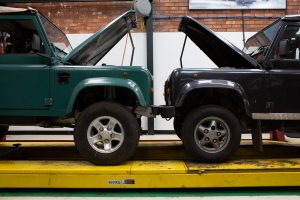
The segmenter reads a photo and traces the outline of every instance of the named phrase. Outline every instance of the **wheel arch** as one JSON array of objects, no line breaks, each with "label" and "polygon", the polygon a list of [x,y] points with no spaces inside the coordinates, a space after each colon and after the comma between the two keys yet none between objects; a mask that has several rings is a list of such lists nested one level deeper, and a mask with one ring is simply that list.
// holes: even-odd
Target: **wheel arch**
[{"label": "wheel arch", "polygon": [[243,126],[247,124],[247,118],[251,117],[249,102],[246,94],[244,90],[240,84],[231,81],[223,80],[195,80],[184,85],[179,93],[178,98],[175,102],[176,111],[176,115],[180,115],[184,118],[188,112],[197,107],[206,104],[211,104],[220,105],[225,107],[229,109],[238,116],[240,117],[240,121]]},{"label": "wheel arch", "polygon": [[79,94],[83,91],[89,88],[102,87],[116,87],[123,88],[129,90],[135,95],[139,105],[143,106],[147,106],[147,104],[143,94],[138,84],[133,81],[129,79],[113,78],[105,77],[101,77],[103,78],[92,78],[86,79],[78,83],[74,89],[69,100],[67,108],[67,113],[71,113],[74,107],[76,101],[79,97]]}]

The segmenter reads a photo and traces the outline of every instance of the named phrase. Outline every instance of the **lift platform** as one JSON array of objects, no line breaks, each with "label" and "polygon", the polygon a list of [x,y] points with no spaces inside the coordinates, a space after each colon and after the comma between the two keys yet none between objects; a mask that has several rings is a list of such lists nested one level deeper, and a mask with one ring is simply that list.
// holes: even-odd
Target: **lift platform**
[{"label": "lift platform", "polygon": [[218,164],[195,163],[185,154],[181,141],[165,141],[161,142],[145,141],[140,144],[135,156],[129,161],[119,166],[95,166],[82,159],[75,149],[73,142],[19,142],[18,146],[15,142],[0,142],[0,152],[6,152],[11,150],[11,155],[0,161],[0,188],[188,188],[247,187],[300,186],[300,148],[299,144],[288,142],[265,141],[264,153],[260,153],[256,151],[249,144],[250,141],[244,141],[237,153],[230,161],[224,163]]}]

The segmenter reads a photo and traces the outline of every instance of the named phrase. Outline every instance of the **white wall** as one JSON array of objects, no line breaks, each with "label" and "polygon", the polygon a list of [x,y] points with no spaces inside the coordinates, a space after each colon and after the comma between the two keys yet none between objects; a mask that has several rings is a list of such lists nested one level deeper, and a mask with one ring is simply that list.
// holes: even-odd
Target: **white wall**
[{"label": "white wall", "polygon": [[[164,105],[163,88],[165,81],[173,70],[180,67],[180,56],[185,35],[183,33],[175,32],[158,32],[154,34],[154,71],[153,75],[154,83],[154,105]],[[207,67],[211,68],[217,66],[188,38],[183,58],[183,67],[194,68],[196,67],[201,68]],[[115,65],[121,65],[124,52],[125,52],[123,65],[129,65],[131,54],[131,45],[128,37],[126,42],[126,35],[100,62],[99,64],[105,63]],[[133,65],[142,66],[147,66],[146,37],[146,33],[134,33],[132,34],[135,46],[135,53]],[[242,37],[243,39],[242,32],[220,32],[219,34],[240,48],[243,47]],[[173,120],[167,121],[159,117],[155,118],[155,130],[173,130],[172,121]],[[91,35],[89,34],[69,34],[68,36],[73,47],[75,47]],[[146,119],[143,119],[143,128],[147,129]],[[252,35],[252,32],[246,32],[246,38]]]}]

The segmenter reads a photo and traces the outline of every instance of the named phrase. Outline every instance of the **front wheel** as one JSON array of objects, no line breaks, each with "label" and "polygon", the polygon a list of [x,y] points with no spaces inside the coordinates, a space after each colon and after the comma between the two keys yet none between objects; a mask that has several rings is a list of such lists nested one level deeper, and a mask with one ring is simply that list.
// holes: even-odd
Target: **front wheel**
[{"label": "front wheel", "polygon": [[241,131],[240,125],[236,117],[232,113],[232,112],[220,106],[214,105],[208,105],[199,107],[188,114],[183,124],[182,131],[183,143],[186,149],[195,159],[199,161],[210,162],[221,162],[227,159],[236,151],[239,146],[241,137],[240,131]]},{"label": "front wheel", "polygon": [[179,117],[174,117],[173,124],[174,130],[177,136],[181,139],[182,136],[181,135],[182,119]]},{"label": "front wheel", "polygon": [[138,144],[140,134],[137,120],[131,111],[121,104],[110,102],[100,102],[92,105],[85,109],[80,115],[75,125],[75,133],[74,138],[76,146],[82,156],[91,162],[97,165],[117,165],[127,160],[134,152]]}]

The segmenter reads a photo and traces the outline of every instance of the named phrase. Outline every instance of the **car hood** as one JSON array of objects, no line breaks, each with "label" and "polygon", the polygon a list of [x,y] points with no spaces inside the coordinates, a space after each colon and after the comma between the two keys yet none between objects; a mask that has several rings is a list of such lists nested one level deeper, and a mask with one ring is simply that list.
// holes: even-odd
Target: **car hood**
[{"label": "car hood", "polygon": [[76,65],[95,65],[115,46],[131,29],[136,27],[135,11],[131,10],[132,11],[128,11],[114,20],[87,39],[68,54],[64,57],[64,62],[70,63]]},{"label": "car hood", "polygon": [[218,35],[208,28],[191,17],[186,16],[183,17],[179,26],[179,31],[184,32],[203,52],[219,67],[224,67],[247,68],[259,68],[258,62],[254,59],[246,54],[234,45],[225,39]]}]

